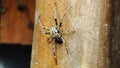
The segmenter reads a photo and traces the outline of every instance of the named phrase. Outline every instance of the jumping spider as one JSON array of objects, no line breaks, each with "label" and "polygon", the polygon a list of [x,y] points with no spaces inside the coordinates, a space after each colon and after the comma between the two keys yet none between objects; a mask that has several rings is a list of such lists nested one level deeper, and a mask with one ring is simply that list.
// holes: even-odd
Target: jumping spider
[{"label": "jumping spider", "polygon": [[[76,31],[70,31],[68,30],[64,31],[61,29],[62,23],[61,21],[58,26],[57,18],[55,16],[54,20],[55,22],[55,26],[51,28],[46,27],[43,25],[42,24],[39,19],[40,26],[41,26],[43,30],[47,30],[47,32],[39,31],[42,32],[44,34],[50,34],[51,35],[47,40],[48,44],[49,43],[53,42],[52,49],[53,47],[53,53],[56,64],[57,64],[56,50],[56,45],[59,44],[64,44],[64,45],[66,49],[67,55],[68,53],[68,49],[66,45],[66,43],[62,35],[64,33],[73,33]],[[54,13],[55,13],[55,12],[54,11]]]}]

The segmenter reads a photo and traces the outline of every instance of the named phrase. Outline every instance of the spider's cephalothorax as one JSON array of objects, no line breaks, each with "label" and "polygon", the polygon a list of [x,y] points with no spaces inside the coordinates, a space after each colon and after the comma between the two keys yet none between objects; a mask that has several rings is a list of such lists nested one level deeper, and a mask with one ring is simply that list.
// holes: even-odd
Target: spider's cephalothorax
[{"label": "spider's cephalothorax", "polygon": [[56,39],[54,41],[57,43],[62,44],[63,43],[62,34],[61,36],[60,31],[58,27],[53,27],[52,30],[53,39]]},{"label": "spider's cephalothorax", "polygon": [[[42,29],[47,30],[47,32],[44,32],[40,30],[43,34],[50,34],[51,35],[47,40],[48,43],[52,43],[51,42],[53,43],[52,47],[53,49],[53,53],[56,64],[57,64],[57,59],[56,52],[57,54],[56,50],[57,52],[56,45],[58,44],[62,44],[60,45],[64,44],[66,49],[67,55],[68,53],[68,49],[66,45],[66,43],[62,35],[64,33],[73,33],[76,31],[72,31],[66,30],[65,31],[61,29],[62,23],[61,21],[59,24],[58,26],[58,24],[56,16],[54,17],[55,19],[54,20],[55,22],[55,26],[51,28],[46,27],[45,28],[43,24],[42,26],[42,24],[39,19],[40,27],[41,25]],[[55,10],[57,9],[54,9],[54,15],[56,15],[56,14]],[[63,18],[65,16],[64,14]],[[55,6],[55,8],[56,8],[56,7]]]}]

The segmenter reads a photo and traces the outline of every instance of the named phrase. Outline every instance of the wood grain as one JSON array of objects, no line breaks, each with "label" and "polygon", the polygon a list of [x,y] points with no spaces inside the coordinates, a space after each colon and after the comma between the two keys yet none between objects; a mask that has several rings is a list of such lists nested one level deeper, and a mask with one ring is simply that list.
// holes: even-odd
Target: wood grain
[{"label": "wood grain", "polygon": [[[31,68],[104,68],[108,66],[109,66],[104,59],[108,59],[108,56],[104,54],[108,54],[107,48],[103,48],[106,46],[107,42],[105,38],[104,38],[106,33],[108,33],[107,28],[104,29],[104,25],[106,24],[106,21],[108,14],[109,11],[106,5],[110,3],[106,0],[65,0],[36,0],[36,13],[35,17],[36,21],[35,24],[35,28],[33,42]],[[58,21],[60,21],[65,12],[67,15],[63,20],[63,26],[62,26],[64,30],[68,30],[68,29],[77,31],[73,34],[67,34],[62,36],[65,38],[68,45],[70,54],[68,55],[67,55],[63,45],[58,45],[57,48],[57,55],[58,65],[56,65],[53,57],[52,50],[52,43],[47,43],[47,41],[46,41],[49,36],[50,35],[44,35],[38,31],[42,29],[41,28],[39,25],[38,20],[39,15],[40,17],[41,23],[42,23],[46,26],[53,27],[54,25],[54,20],[53,9],[54,3],[56,3],[57,9],[57,15]],[[108,38],[107,35],[106,38]],[[106,66],[103,65],[107,64],[106,65]]]},{"label": "wood grain", "polygon": [[[24,13],[21,13],[21,12],[17,10],[17,0],[3,0],[3,6],[6,7],[10,7],[7,12],[3,15],[2,16],[1,21],[2,25],[1,36],[1,42],[4,43],[11,43],[26,44],[30,44],[32,43],[33,31],[34,30],[29,29],[28,26],[28,20]],[[34,17],[35,5],[35,1],[33,0],[23,0],[24,4],[28,7],[29,11],[30,19],[31,17],[32,22],[34,22]]]}]

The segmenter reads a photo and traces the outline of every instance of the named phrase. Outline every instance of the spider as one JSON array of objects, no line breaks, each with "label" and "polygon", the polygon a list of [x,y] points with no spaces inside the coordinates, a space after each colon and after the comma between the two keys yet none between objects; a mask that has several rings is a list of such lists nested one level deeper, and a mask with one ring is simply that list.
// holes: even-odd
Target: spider
[{"label": "spider", "polygon": [[[40,27],[41,25],[42,29],[47,30],[47,32],[39,31],[43,33],[43,34],[47,34],[51,35],[47,40],[48,44],[49,43],[53,42],[52,48],[53,50],[53,54],[55,61],[56,65],[57,63],[56,50],[56,45],[58,44],[62,45],[63,43],[65,46],[65,48],[68,55],[68,49],[66,45],[66,43],[62,35],[64,33],[74,33],[75,31],[74,30],[72,31],[68,30],[64,31],[61,29],[62,23],[61,21],[58,26],[57,18],[55,16],[54,20],[55,22],[55,26],[51,28],[46,27],[43,25],[42,24],[40,21],[41,20],[38,20],[40,24]],[[55,14],[57,13],[55,12],[54,12]],[[63,18],[65,15],[64,13],[64,15]],[[39,18],[40,18],[40,17],[39,16]]]}]

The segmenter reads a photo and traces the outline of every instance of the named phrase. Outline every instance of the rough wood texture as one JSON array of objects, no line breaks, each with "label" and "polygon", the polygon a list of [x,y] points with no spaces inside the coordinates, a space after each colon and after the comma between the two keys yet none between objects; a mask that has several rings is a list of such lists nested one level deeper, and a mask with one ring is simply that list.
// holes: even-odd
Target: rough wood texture
[{"label": "rough wood texture", "polygon": [[110,68],[119,68],[120,66],[120,0],[112,0],[111,5],[112,3],[112,13],[110,27],[110,51],[109,49],[110,55]]},{"label": "rough wood texture", "polygon": [[[9,7],[8,11],[3,15],[2,15],[1,19],[1,23],[2,29],[0,30],[1,34],[0,33],[1,37],[0,39],[1,39],[0,43],[11,43],[26,44],[30,44],[32,43],[33,31],[34,30],[29,29],[28,26],[28,22],[29,22],[27,18],[24,13],[21,13],[21,12],[17,10],[17,0],[2,0],[2,3],[4,7]],[[29,14],[32,21],[33,23],[34,21],[34,17],[35,1],[33,0],[23,0],[25,5],[28,6],[29,10]]]},{"label": "rough wood texture", "polygon": [[[36,0],[36,12],[35,21],[36,19],[35,28],[33,42],[32,55],[31,68],[107,68],[109,67],[108,54],[108,31],[109,25],[108,21],[109,17],[108,15],[109,9],[109,0]],[[64,35],[64,39],[65,38],[67,43],[70,50],[70,54],[68,55],[67,55],[63,45],[59,45],[61,46],[57,46],[57,53],[58,65],[56,65],[53,57],[52,50],[52,43],[47,43],[47,41],[46,41],[49,36],[50,35],[44,35],[40,32],[38,31],[42,28],[39,25],[38,20],[37,20],[40,15],[41,24],[42,23],[46,26],[53,27],[54,25],[53,6],[55,2],[57,6],[57,18],[60,20],[66,12],[67,14],[67,15],[63,20],[63,26],[62,26],[64,30],[73,29],[77,31],[75,32],[77,33]]]}]

